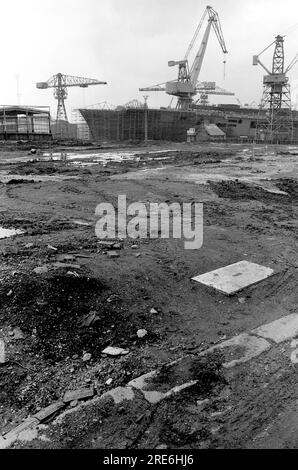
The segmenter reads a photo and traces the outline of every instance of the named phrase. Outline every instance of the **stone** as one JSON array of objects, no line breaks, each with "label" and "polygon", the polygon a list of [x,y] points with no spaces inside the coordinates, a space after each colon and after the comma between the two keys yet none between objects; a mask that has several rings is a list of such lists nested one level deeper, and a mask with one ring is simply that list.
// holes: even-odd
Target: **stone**
[{"label": "stone", "polygon": [[98,243],[99,247],[106,249],[113,248],[115,243],[116,242],[110,241],[99,241]]},{"label": "stone", "polygon": [[150,314],[158,314],[157,310],[153,308],[150,310]]},{"label": "stone", "polygon": [[137,332],[137,334],[138,338],[142,339],[143,338],[148,334],[147,330],[143,329],[139,329]]},{"label": "stone", "polygon": [[296,348],[298,347],[298,339],[293,339],[291,342],[290,347],[295,349]]},{"label": "stone", "polygon": [[94,395],[94,388],[95,387],[91,386],[89,387],[83,388],[72,391],[66,391],[63,397],[63,403],[67,403],[71,402],[75,400],[79,400],[88,398],[92,398]]},{"label": "stone", "polygon": [[298,362],[298,349],[294,350],[291,354],[291,361],[293,364],[297,364]]},{"label": "stone", "polygon": [[284,341],[292,339],[297,336],[298,332],[298,314],[294,313],[283,317],[268,324],[262,326],[253,330],[252,329],[252,334],[274,341],[276,343],[280,343]]},{"label": "stone", "polygon": [[112,356],[118,356],[125,355],[129,354],[129,351],[121,348],[115,347],[111,347],[111,346],[106,348],[101,352],[104,354]]},{"label": "stone", "polygon": [[106,381],[106,385],[109,386],[112,384],[113,380],[114,379],[110,378]]},{"label": "stone", "polygon": [[82,358],[83,362],[87,362],[91,360],[92,356],[90,353],[85,353]]},{"label": "stone", "polygon": [[116,250],[121,250],[122,249],[122,245],[120,243],[116,243],[113,245],[113,249]]},{"label": "stone", "polygon": [[119,251],[108,251],[107,254],[110,259],[115,259],[120,257],[119,253],[117,252]]},{"label": "stone", "polygon": [[42,422],[54,415],[65,407],[65,405],[62,401],[58,401],[41,410],[33,416],[34,418],[38,419],[38,421]]}]

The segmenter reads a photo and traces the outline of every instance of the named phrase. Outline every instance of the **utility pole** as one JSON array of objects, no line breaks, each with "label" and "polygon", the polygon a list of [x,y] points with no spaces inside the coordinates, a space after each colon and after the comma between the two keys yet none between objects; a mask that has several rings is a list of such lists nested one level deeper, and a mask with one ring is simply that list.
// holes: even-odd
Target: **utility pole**
[{"label": "utility pole", "polygon": [[145,129],[145,138],[144,140],[146,145],[148,141],[148,106],[147,101],[149,97],[148,95],[145,96],[143,96],[144,100],[144,107],[145,111],[144,115]]}]

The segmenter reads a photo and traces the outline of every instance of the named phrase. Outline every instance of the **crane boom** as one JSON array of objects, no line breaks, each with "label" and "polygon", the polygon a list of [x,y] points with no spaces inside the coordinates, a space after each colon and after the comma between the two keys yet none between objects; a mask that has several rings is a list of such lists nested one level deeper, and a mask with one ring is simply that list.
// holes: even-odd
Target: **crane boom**
[{"label": "crane boom", "polygon": [[228,53],[227,51],[223,34],[218,13],[211,7],[207,5],[206,11],[209,17],[208,22],[204,36],[199,50],[190,71],[191,83],[195,86],[197,82],[202,66],[207,47],[211,29],[213,27],[218,40],[224,54]]},{"label": "crane boom", "polygon": [[206,8],[201,19],[197,28],[190,44],[184,57],[185,60],[187,60],[190,53],[201,30],[202,26],[207,14],[207,8]]}]

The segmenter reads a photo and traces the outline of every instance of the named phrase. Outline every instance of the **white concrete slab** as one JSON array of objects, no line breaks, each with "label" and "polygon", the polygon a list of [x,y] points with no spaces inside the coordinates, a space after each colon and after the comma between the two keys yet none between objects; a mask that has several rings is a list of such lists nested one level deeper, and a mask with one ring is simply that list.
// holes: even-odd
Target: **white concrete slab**
[{"label": "white concrete slab", "polygon": [[298,314],[292,314],[281,318],[268,324],[263,325],[256,329],[252,330],[252,334],[271,340],[277,343],[292,339],[298,335]]},{"label": "white concrete slab", "polygon": [[240,262],[221,268],[205,274],[194,277],[193,280],[200,283],[213,288],[227,295],[232,295],[247,287],[255,284],[271,276],[275,272],[270,268],[246,261],[240,261]]}]

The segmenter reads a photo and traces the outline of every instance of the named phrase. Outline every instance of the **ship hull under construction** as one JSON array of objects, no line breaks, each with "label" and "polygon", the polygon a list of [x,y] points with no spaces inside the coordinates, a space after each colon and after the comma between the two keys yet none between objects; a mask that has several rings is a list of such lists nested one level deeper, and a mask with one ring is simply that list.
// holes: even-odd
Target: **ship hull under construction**
[{"label": "ship hull under construction", "polygon": [[[112,110],[96,109],[80,109],[81,114],[87,123],[94,141],[102,142],[125,141],[145,141],[145,128],[147,120],[147,136],[148,140],[158,140],[178,142],[184,142],[187,138],[187,130],[198,126],[204,122],[208,121],[217,125],[225,134],[228,139],[246,139],[251,140],[255,139],[257,122],[259,118],[259,110],[250,108],[242,108],[232,105],[223,105],[219,107],[213,106],[202,107],[192,111],[183,111],[163,109],[135,109],[131,108],[127,109]],[[294,115],[294,140],[298,140],[298,118]]]}]

